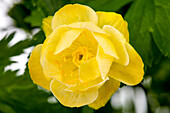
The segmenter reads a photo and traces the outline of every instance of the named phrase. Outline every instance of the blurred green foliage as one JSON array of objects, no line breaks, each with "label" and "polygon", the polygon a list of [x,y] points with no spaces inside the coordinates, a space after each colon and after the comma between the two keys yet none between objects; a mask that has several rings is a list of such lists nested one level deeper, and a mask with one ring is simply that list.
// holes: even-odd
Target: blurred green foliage
[{"label": "blurred green foliage", "polygon": [[[14,5],[10,10],[8,14],[13,18],[15,22],[15,26],[23,29],[28,32],[30,32],[35,28],[41,28],[42,19],[48,16],[52,15],[60,8],[69,3],[77,3],[87,5],[91,7],[97,11],[114,11],[123,15],[127,21],[129,25],[130,38],[130,42],[133,46],[138,52],[141,56],[145,64],[145,78],[151,77],[151,84],[149,87],[141,84],[137,85],[144,89],[148,99],[148,112],[155,112],[156,108],[160,106],[170,106],[170,82],[169,84],[170,76],[170,33],[170,4],[169,0],[101,0],[57,0],[22,0],[22,2]],[[14,37],[15,33],[10,34],[9,36],[5,36],[0,42],[0,72],[0,113],[69,113],[109,113],[113,112],[117,113],[121,113],[122,109],[116,110],[111,107],[110,102],[108,102],[106,106],[96,111],[92,109],[87,106],[79,108],[68,108],[63,106],[59,103],[50,103],[46,100],[53,95],[51,93],[43,90],[38,89],[36,85],[32,81],[29,76],[28,69],[26,67],[25,73],[20,76],[16,76],[16,71],[10,71],[4,72],[4,68],[14,62],[10,61],[10,57],[22,54],[24,49],[44,42],[45,36],[41,29],[37,34],[34,35],[32,39],[26,39],[17,43],[10,47],[9,43]]]},{"label": "blurred green foliage", "polygon": [[[128,21],[130,34],[130,41],[131,43],[141,55],[146,65],[152,66],[153,61],[155,60],[159,60],[162,55],[160,54],[162,53],[165,57],[166,56],[170,57],[170,47],[168,46],[170,42],[170,31],[168,22],[169,24],[170,22],[170,8],[170,4],[168,4],[168,1],[170,0],[161,0],[163,1],[157,0],[137,0],[132,4],[124,18]],[[158,46],[159,50],[157,48]],[[160,53],[159,53],[160,50],[161,53]]]}]

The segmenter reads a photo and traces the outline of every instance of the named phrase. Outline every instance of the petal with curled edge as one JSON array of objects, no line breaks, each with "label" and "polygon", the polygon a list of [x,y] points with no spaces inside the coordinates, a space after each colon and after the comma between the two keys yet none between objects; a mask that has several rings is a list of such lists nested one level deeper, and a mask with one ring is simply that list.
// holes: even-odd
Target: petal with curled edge
[{"label": "petal with curled edge", "polygon": [[101,29],[104,25],[110,25],[112,26],[122,33],[126,39],[127,42],[129,42],[129,37],[128,26],[127,22],[123,19],[121,15],[114,12],[103,12],[100,11],[96,12],[98,16],[99,20],[98,25]]},{"label": "petal with curled edge", "polygon": [[79,68],[79,76],[81,81],[83,82],[87,82],[95,79],[101,76],[101,74],[99,68],[98,63],[96,59],[96,57],[94,57],[89,60],[81,64]]},{"label": "petal with curled edge", "polygon": [[59,53],[65,49],[69,47],[70,47],[73,42],[80,34],[83,30],[84,29],[74,29],[70,30],[66,32],[63,34],[58,42],[57,46],[56,44],[56,49],[54,54],[58,54]]},{"label": "petal with curled edge", "polygon": [[69,86],[66,90],[65,88],[66,91],[75,92],[83,92],[81,91],[85,92],[89,92],[91,91],[98,90],[108,79],[109,81],[109,77],[105,77],[104,81],[101,77],[99,77],[94,80],[82,83],[83,82],[79,82],[74,86]]},{"label": "petal with curled edge", "polygon": [[40,61],[43,67],[43,64],[44,66],[43,62],[45,58],[45,56],[48,52],[49,51],[55,51],[56,46],[58,43],[62,35],[66,32],[70,30],[67,26],[61,26],[59,27],[53,32],[51,34],[48,38],[46,38],[43,44],[41,52],[41,56]]},{"label": "petal with curled edge", "polygon": [[97,25],[98,21],[98,17],[95,11],[89,7],[84,5],[76,4],[70,4],[66,5],[58,11],[55,14],[52,21],[52,28],[53,30],[59,26],[62,25],[67,25],[72,23],[81,22],[91,22]]},{"label": "petal with curled edge", "polygon": [[48,17],[43,19],[42,22],[42,28],[47,38],[52,32],[53,32],[51,24],[53,16],[48,16]]},{"label": "petal with curled edge", "polygon": [[50,86],[51,78],[48,77],[44,75],[42,67],[40,63],[40,59],[42,44],[40,44],[36,46],[33,50],[31,54],[30,58],[28,62],[29,73],[30,73],[31,78],[35,84],[37,84],[48,90],[50,90]]},{"label": "petal with curled edge", "polygon": [[121,65],[117,63],[113,63],[109,72],[108,75],[113,78],[128,85],[135,85],[141,82],[143,78],[144,72],[143,68],[144,66],[143,62],[140,56],[139,55],[132,46],[128,43],[125,44],[128,54],[129,54],[129,64],[126,66]]},{"label": "petal with curled edge", "polygon": [[[49,37],[44,41],[41,52],[42,53],[41,58],[41,60],[40,60],[43,67],[43,62],[45,58],[45,55],[50,51],[55,51],[53,52],[58,53],[60,52],[68,47],[69,46],[64,44],[62,47],[62,45],[64,42],[65,40],[68,44],[72,45],[71,44],[77,37],[82,31],[83,30],[75,29],[68,28],[68,26],[64,25],[59,27],[54,31],[53,31]],[[69,36],[69,37],[66,36],[70,35]],[[61,42],[62,44],[59,43]]]},{"label": "petal with curled edge", "polygon": [[108,36],[106,36],[106,35],[93,32],[94,37],[102,48],[103,48],[105,54],[107,54],[116,58],[117,59],[119,59],[119,56],[118,56],[115,48],[113,44],[108,38]]},{"label": "petal with curled edge", "polygon": [[96,57],[99,67],[101,74],[102,79],[104,80],[106,76],[110,69],[110,65],[111,66],[114,59],[115,58],[109,55],[105,54],[101,46],[99,44]]},{"label": "petal with curled edge", "polygon": [[75,40],[69,48],[75,51],[80,47],[84,47],[87,48],[88,52],[89,52],[94,56],[95,56],[97,51],[98,43],[95,39],[92,33],[92,32],[87,29],[83,29],[83,30],[76,40]]},{"label": "petal with curled edge", "polygon": [[64,90],[68,87],[58,81],[54,79],[53,79],[50,86],[51,90],[54,95],[59,101],[59,102],[65,106],[72,107],[78,107],[89,104],[96,100],[96,99],[98,96],[98,91],[93,91],[86,93],[82,93],[84,92],[80,93],[71,92]]},{"label": "petal with curled edge", "polygon": [[67,25],[72,28],[85,29],[89,29],[87,30],[91,31],[104,34],[106,35],[110,35],[108,34],[102,29],[95,25],[94,23],[90,22],[76,22],[78,23],[74,23]]},{"label": "petal with curled edge", "polygon": [[92,103],[88,105],[88,106],[97,110],[98,109],[104,106],[105,106],[105,105],[109,100],[114,93],[119,89],[120,83],[120,82],[112,78],[108,78],[110,79],[104,83],[104,85],[99,88],[98,92],[98,96],[96,100]]},{"label": "petal with curled edge", "polygon": [[112,35],[109,37],[107,37],[111,40],[115,47],[117,53],[119,57],[119,59],[114,59],[114,62],[116,62],[120,64],[125,65],[125,66],[128,65],[129,61],[129,56],[126,49],[125,45],[126,41],[124,38],[124,37],[118,30],[113,27],[109,25],[106,25],[102,28],[108,33]]}]

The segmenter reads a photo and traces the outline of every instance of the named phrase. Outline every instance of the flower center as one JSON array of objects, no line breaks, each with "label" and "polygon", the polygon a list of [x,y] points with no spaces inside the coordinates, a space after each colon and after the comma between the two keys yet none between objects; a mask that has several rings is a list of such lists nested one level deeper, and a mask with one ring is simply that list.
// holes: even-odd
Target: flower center
[{"label": "flower center", "polygon": [[87,47],[80,47],[72,53],[73,59],[74,60],[72,60],[75,65],[79,67],[81,63],[82,63],[88,60],[93,57],[93,54],[90,52],[89,51]]},{"label": "flower center", "polygon": [[79,56],[79,60],[82,60],[83,56],[83,54],[80,54]]}]

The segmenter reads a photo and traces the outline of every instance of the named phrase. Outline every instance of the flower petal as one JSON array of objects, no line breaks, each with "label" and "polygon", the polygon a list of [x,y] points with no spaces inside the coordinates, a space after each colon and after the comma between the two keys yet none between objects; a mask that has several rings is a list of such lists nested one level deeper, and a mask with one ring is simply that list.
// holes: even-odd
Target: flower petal
[{"label": "flower petal", "polygon": [[98,47],[97,54],[96,58],[98,63],[101,74],[102,79],[104,80],[106,76],[110,69],[110,65],[111,66],[114,59],[115,58],[111,56],[104,53],[104,51],[100,45]]},{"label": "flower petal", "polygon": [[56,49],[54,54],[57,54],[67,48],[70,47],[73,42],[80,34],[83,30],[79,29],[73,29],[68,31],[63,34],[58,42],[57,46],[56,44]]},{"label": "flower petal", "polygon": [[109,25],[104,25],[103,29],[108,33],[112,35],[109,37],[107,37],[111,40],[115,47],[117,53],[119,57],[119,59],[115,59],[114,61],[123,65],[128,65],[129,61],[129,56],[126,49],[125,45],[126,41],[124,38],[124,37],[118,30],[113,27]]},{"label": "flower petal", "polygon": [[95,57],[93,58],[92,58],[89,60],[80,65],[79,70],[79,76],[81,81],[84,82],[90,81],[95,79],[101,76],[101,74],[99,68],[98,63]]},{"label": "flower petal", "polygon": [[96,110],[100,108],[101,107],[105,106],[105,105],[109,100],[112,95],[119,89],[120,83],[120,82],[111,78],[109,78],[109,80],[105,82],[105,84],[101,87],[99,88],[98,93],[98,97],[97,98],[93,103],[89,104],[89,107],[96,109]]},{"label": "flower petal", "polygon": [[[45,58],[45,55],[50,51],[55,51],[53,52],[58,53],[67,48],[68,48],[68,45],[63,45],[63,46],[61,45],[65,42],[69,44],[69,47],[73,41],[74,41],[77,36],[78,35],[83,31],[78,29],[73,29],[67,28],[69,27],[64,25],[59,27],[54,31],[53,31],[49,37],[45,40],[43,44],[41,54],[42,52],[41,61],[42,66],[44,65],[43,62]],[[69,34],[69,38],[68,36]]]},{"label": "flower petal", "polygon": [[85,92],[88,92],[97,90],[108,80],[110,79],[107,77],[106,76],[104,80],[100,77],[99,77],[94,80],[83,83],[81,82],[77,83],[77,85],[69,87],[66,89],[65,90],[72,92],[83,92],[81,91]]},{"label": "flower petal", "polygon": [[121,15],[114,12],[96,12],[98,16],[99,20],[98,25],[101,29],[104,25],[110,25],[112,26],[122,33],[126,39],[127,42],[129,42],[129,35],[127,22],[124,20],[123,19]]},{"label": "flower petal", "polygon": [[74,49],[74,51],[80,47],[86,47],[90,53],[91,53],[95,56],[97,51],[98,43],[95,39],[91,31],[87,30],[88,29],[83,29],[83,30],[80,34],[76,40],[74,40],[74,41],[70,47],[70,48]]},{"label": "flower petal", "polygon": [[142,78],[143,80],[144,71],[143,69],[144,65],[141,58],[131,45],[128,43],[125,44],[125,45],[129,55],[129,64],[126,66],[121,65],[117,63],[113,63],[109,72],[108,75],[113,78],[124,83],[128,85],[135,85],[141,82]]},{"label": "flower petal", "polygon": [[62,104],[65,106],[72,107],[78,107],[89,104],[96,100],[96,99],[98,95],[98,91],[93,91],[86,93],[79,93],[71,92],[64,90],[68,87],[64,85],[58,81],[53,79],[51,83],[51,87],[50,85],[51,90],[54,95],[60,102]]},{"label": "flower petal", "polygon": [[43,61],[45,57],[44,57],[49,50],[55,51],[56,46],[61,38],[61,37],[65,32],[69,31],[69,28],[66,26],[61,26],[59,27],[51,33],[51,35],[47,38],[45,40],[42,47],[41,54],[41,60],[40,60],[43,67]]},{"label": "flower petal", "polygon": [[119,56],[118,56],[115,48],[113,44],[108,38],[109,37],[103,34],[95,33],[93,33],[93,34],[95,38],[99,44],[103,49],[105,53],[106,54],[107,54],[116,58],[117,59],[119,59]]},{"label": "flower petal", "polygon": [[[53,77],[60,79],[62,78],[59,75],[58,68],[56,64],[55,66],[56,61],[55,63],[55,58],[54,54],[56,47],[56,46],[58,43],[61,37],[65,32],[69,31],[69,28],[66,26],[62,26],[58,27],[55,31],[54,30],[51,34],[44,42],[42,46],[41,53],[41,55],[40,62],[43,68],[43,71],[46,76]],[[49,59],[47,59],[50,53],[51,57],[49,62]],[[50,62],[53,60],[54,60],[54,62]]]},{"label": "flower petal", "polygon": [[[88,46],[88,47],[93,54],[96,54],[95,50],[97,50],[97,42],[94,38],[91,32],[88,30],[81,29],[67,28],[67,26],[60,26],[46,39],[43,45],[41,60],[41,61],[43,68],[44,73],[48,76],[56,79],[62,81],[62,82],[70,85],[74,85],[77,80],[76,70],[78,73],[78,70],[72,61],[72,52],[75,51],[78,46]],[[64,60],[69,58],[69,62],[67,61]],[[54,53],[54,51],[56,52],[58,53]]]},{"label": "flower petal", "polygon": [[98,21],[98,19],[97,15],[94,10],[87,6],[83,5],[76,4],[72,5],[73,4],[70,4],[66,5],[58,11],[55,14],[52,21],[52,28],[53,30],[59,26],[61,25],[65,25],[78,22],[92,22],[97,25]]},{"label": "flower petal", "polygon": [[78,23],[73,23],[68,25],[68,27],[82,29],[89,29],[87,30],[91,31],[104,34],[106,35],[110,35],[108,34],[102,29],[95,25],[94,23],[90,22],[76,22]]},{"label": "flower petal", "polygon": [[[71,58],[68,59],[63,57],[65,54],[66,53],[62,53],[64,52],[66,51],[64,51],[59,54],[58,55],[54,55],[52,51],[51,53],[49,52],[46,56],[46,60],[45,58],[44,63],[43,70],[45,75],[60,81],[64,84],[71,85],[71,86],[76,84],[79,80],[78,74],[78,70],[77,66],[73,63]],[[66,57],[68,57],[67,55]]]},{"label": "flower petal", "polygon": [[48,77],[43,74],[42,65],[41,67],[40,61],[40,57],[42,44],[40,44],[36,46],[33,50],[31,54],[30,58],[28,62],[29,72],[31,76],[31,78],[33,81],[35,83],[39,85],[48,90],[50,90],[50,86],[51,78]]},{"label": "flower petal", "polygon": [[42,28],[47,38],[50,34],[51,34],[53,30],[52,29],[51,24],[53,16],[48,16],[48,17],[43,19],[42,22]]}]

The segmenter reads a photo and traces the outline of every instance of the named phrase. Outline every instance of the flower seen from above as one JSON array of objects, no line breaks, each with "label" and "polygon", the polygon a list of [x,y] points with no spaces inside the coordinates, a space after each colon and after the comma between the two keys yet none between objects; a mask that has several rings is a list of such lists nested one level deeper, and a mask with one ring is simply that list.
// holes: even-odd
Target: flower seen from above
[{"label": "flower seen from above", "polygon": [[114,12],[102,12],[98,11],[96,12],[88,6],[77,4],[68,4],[63,7],[56,12],[54,16],[50,16],[44,19],[43,22],[42,27],[45,33],[46,38],[43,44],[40,44],[35,47],[32,52],[28,63],[30,75],[34,83],[39,85],[46,89],[51,91],[55,97],[59,100],[59,102],[65,106],[72,107],[80,107],[86,105],[95,109],[102,107],[107,103],[110,98],[119,88],[121,82],[128,85],[135,85],[141,82],[143,78],[144,73],[143,68],[144,65],[141,58],[135,50],[129,43],[129,33],[127,27],[127,22],[123,19],[121,15]]}]

